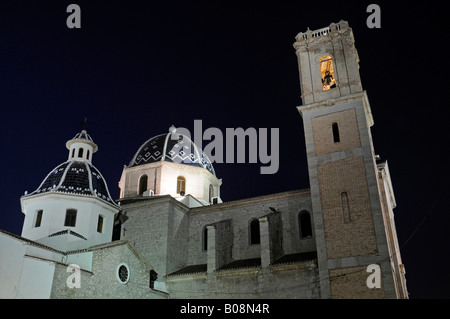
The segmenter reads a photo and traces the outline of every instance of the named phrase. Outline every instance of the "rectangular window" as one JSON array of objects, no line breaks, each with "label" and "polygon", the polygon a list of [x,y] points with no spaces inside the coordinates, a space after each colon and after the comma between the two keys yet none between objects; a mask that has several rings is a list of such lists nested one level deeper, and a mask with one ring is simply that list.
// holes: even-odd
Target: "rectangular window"
[{"label": "rectangular window", "polygon": [[77,214],[77,210],[71,209],[67,209],[66,214],[64,226],[73,227],[75,227]]},{"label": "rectangular window", "polygon": [[37,210],[36,216],[35,227],[40,227],[42,219],[43,211],[44,210],[39,210],[38,212]]},{"label": "rectangular window", "polygon": [[179,176],[177,179],[177,193],[182,195],[183,196],[185,192],[186,179],[182,176]]},{"label": "rectangular window", "polygon": [[98,218],[97,228],[97,232],[102,233],[103,223],[103,216],[99,215]]}]

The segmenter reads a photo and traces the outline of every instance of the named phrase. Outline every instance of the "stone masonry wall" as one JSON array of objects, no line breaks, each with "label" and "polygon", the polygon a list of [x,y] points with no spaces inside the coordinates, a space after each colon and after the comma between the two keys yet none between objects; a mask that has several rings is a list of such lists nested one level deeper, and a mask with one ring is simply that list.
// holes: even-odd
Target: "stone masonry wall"
[{"label": "stone masonry wall", "polygon": [[[126,243],[120,243],[101,249],[95,250],[93,254],[92,267],[92,272],[81,270],[80,288],[69,288],[66,283],[67,279],[71,273],[67,272],[67,265],[57,264],[54,277],[51,298],[74,298],[72,299],[87,298],[91,299],[100,298],[143,298],[156,299],[167,298],[167,295],[153,290],[149,288],[150,278],[150,270],[138,257]],[[126,264],[129,269],[129,281],[125,284],[120,282],[117,275],[118,269],[121,264]]]},{"label": "stone masonry wall", "polygon": [[366,281],[369,275],[366,271],[367,267],[363,266],[361,267],[354,267],[335,269],[329,271],[330,277],[330,281],[331,297],[334,299],[371,299],[386,298],[383,284],[383,280],[381,280],[381,289],[369,289],[367,286]]},{"label": "stone masonry wall", "polygon": [[[318,174],[322,206],[324,218],[324,227],[327,249],[328,259],[345,257],[371,254],[377,252],[377,245],[373,222],[371,206],[362,157],[355,157],[338,161],[322,163],[318,165]],[[348,223],[345,218],[342,205],[341,192],[346,192],[348,197],[350,220]]]},{"label": "stone masonry wall", "polygon": [[203,250],[203,230],[205,226],[222,220],[231,219],[233,236],[232,251],[232,256],[233,260],[256,258],[261,257],[261,248],[259,244],[255,245],[250,245],[249,240],[249,223],[251,219],[265,216],[271,212],[269,207],[273,207],[280,212],[280,219],[279,223],[281,235],[282,241],[282,249],[285,254],[313,251],[315,250],[315,237],[300,239],[298,215],[303,210],[309,211],[312,215],[311,202],[309,191],[293,191],[264,197],[262,196],[257,200],[245,200],[192,209],[189,215],[189,244],[188,265],[207,264],[207,251]]},{"label": "stone masonry wall", "polygon": [[128,205],[123,205],[125,211],[128,218],[122,226],[122,231],[124,234],[121,239],[128,239],[144,257],[147,262],[151,265],[161,277],[170,272],[187,265],[187,247],[188,243],[186,239],[188,233],[186,215],[187,208],[183,211],[182,205],[167,196],[166,198],[153,198]]},{"label": "stone masonry wall", "polygon": [[246,298],[251,299],[255,298],[284,299],[315,299],[320,298],[320,292],[317,268],[315,262],[306,262],[301,264],[291,265],[284,265],[276,267],[261,269],[260,267],[237,269],[225,271],[217,271],[213,274],[209,276],[205,274],[195,274],[170,277],[166,282],[171,298],[186,298],[190,299],[205,298],[221,298],[225,299],[242,298]]},{"label": "stone masonry wall", "polygon": [[[354,133],[358,132],[358,127],[355,109],[350,109],[338,112],[337,112],[323,116],[319,116],[312,119],[312,124],[314,143],[314,147],[315,155],[318,156],[339,151],[348,150],[361,147],[359,135]],[[340,141],[335,143],[333,139],[332,128],[332,123],[337,123],[339,131]]]}]

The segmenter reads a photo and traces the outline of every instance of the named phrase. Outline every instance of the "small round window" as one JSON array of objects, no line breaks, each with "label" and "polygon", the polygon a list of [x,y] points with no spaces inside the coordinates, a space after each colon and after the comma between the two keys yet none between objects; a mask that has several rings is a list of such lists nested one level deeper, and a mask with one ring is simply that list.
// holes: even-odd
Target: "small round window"
[{"label": "small round window", "polygon": [[121,263],[117,268],[117,273],[116,271],[117,279],[118,279],[120,283],[125,284],[129,281],[130,273],[128,265]]}]

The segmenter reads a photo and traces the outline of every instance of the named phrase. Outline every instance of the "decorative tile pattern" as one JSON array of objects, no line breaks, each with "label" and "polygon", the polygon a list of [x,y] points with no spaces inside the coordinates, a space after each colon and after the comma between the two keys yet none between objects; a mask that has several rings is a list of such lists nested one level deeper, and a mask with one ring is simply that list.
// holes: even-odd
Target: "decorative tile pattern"
[{"label": "decorative tile pattern", "polygon": [[33,192],[23,196],[29,196],[49,192],[59,192],[93,196],[97,197],[110,203],[115,204],[109,193],[106,182],[99,171],[90,163],[83,161],[70,160],[59,165],[47,175],[47,176],[38,188]]},{"label": "decorative tile pattern", "polygon": [[140,147],[128,166],[128,167],[132,167],[160,161],[165,161],[197,166],[205,168],[215,176],[215,172],[213,166],[206,154],[199,148],[195,145],[191,139],[184,135],[175,133],[169,133],[156,136],[148,140]]},{"label": "decorative tile pattern", "polygon": [[62,235],[67,234],[74,235],[72,236],[78,237],[82,239],[87,240],[87,238],[86,238],[80,234],[74,231],[69,229],[67,229],[53,233],[47,236],[49,237],[53,237]]}]

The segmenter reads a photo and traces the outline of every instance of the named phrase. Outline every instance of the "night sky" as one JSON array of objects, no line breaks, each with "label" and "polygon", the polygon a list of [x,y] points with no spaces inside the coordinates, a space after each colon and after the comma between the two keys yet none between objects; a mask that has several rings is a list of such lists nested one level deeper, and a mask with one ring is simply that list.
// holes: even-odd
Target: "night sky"
[{"label": "night sky", "polygon": [[[301,102],[297,60],[293,45],[297,33],[324,27],[344,19],[352,27],[360,60],[360,70],[363,88],[367,91],[375,123],[372,129],[375,152],[388,161],[397,204],[394,213],[410,298],[450,298],[450,271],[446,268],[450,261],[450,213],[444,199],[449,197],[449,166],[447,160],[449,133],[448,99],[449,73],[448,44],[449,32],[444,2],[375,2],[381,6],[381,29],[369,29],[366,24],[368,1],[343,2],[335,1],[248,2],[242,3],[210,2],[72,1],[1,1],[0,6],[0,58],[1,132],[0,229],[20,235],[24,217],[20,207],[20,195],[35,190],[50,171],[69,157],[64,144],[83,128],[80,124],[87,117],[86,129],[100,148],[93,158],[93,163],[105,177],[113,199],[119,196],[118,182],[124,165],[128,164],[140,146],[149,138],[167,132],[170,125],[187,128],[193,132],[194,120],[202,120],[203,128],[216,127],[225,132],[225,128],[279,128],[280,167],[275,175],[260,175],[260,164],[214,163],[217,176],[223,179],[220,196],[225,201],[309,187],[302,118],[296,108]],[[81,29],[68,29],[66,7],[72,2],[81,6]]]}]

